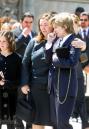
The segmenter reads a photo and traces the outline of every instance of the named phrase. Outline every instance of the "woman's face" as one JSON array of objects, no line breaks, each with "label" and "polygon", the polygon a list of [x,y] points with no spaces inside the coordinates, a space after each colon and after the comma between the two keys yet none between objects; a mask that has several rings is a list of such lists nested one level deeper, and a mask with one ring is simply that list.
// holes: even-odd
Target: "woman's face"
[{"label": "woman's face", "polygon": [[5,37],[4,36],[0,36],[0,50],[3,51],[9,50],[9,44]]},{"label": "woman's face", "polygon": [[65,28],[64,28],[60,26],[53,25],[54,31],[57,37],[62,38],[66,35],[66,33]]},{"label": "woman's face", "polygon": [[53,31],[53,28],[46,19],[40,19],[39,26],[40,26],[40,30],[45,37],[47,37],[48,34]]}]

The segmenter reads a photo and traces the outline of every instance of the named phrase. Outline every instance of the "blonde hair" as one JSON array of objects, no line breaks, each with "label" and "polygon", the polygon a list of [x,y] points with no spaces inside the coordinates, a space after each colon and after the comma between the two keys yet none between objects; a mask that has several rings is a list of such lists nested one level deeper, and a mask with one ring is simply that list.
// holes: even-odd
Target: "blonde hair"
[{"label": "blonde hair", "polygon": [[71,14],[71,15],[73,22],[74,23],[78,25],[79,25],[79,21],[80,21],[79,17],[75,14]]},{"label": "blonde hair", "polygon": [[3,23],[1,27],[1,30],[7,30],[5,31],[11,30],[11,24],[9,23]]},{"label": "blonde hair", "polygon": [[10,51],[13,52],[15,51],[15,38],[13,32],[9,31],[0,31],[0,37],[2,37],[2,36],[6,38],[7,42],[8,42]]},{"label": "blonde hair", "polygon": [[79,32],[80,28],[80,21],[79,17],[75,14],[71,14],[71,15],[73,22],[73,26],[76,34]]},{"label": "blonde hair", "polygon": [[60,13],[56,15],[50,20],[51,24],[52,24],[56,26],[60,26],[64,28],[66,29],[64,30],[68,33],[74,33],[73,22],[72,18],[70,13],[64,12],[62,13]]}]

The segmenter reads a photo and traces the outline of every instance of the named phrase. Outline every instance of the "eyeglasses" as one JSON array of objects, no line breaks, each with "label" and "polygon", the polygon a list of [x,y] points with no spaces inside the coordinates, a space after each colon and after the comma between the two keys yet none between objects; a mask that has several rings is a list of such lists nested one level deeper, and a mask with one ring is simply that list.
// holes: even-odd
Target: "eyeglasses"
[{"label": "eyeglasses", "polygon": [[88,19],[80,19],[80,21],[88,21]]}]

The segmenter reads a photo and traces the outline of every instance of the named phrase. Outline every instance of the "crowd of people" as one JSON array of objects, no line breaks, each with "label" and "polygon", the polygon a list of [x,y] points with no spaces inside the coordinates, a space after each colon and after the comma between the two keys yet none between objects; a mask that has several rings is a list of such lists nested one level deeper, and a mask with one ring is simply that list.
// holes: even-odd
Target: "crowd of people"
[{"label": "crowd of people", "polygon": [[[63,12],[61,13],[54,11],[47,12],[41,15],[38,21],[38,32],[34,31],[33,28],[34,16],[31,12],[27,12],[21,17],[20,22],[13,20],[9,19],[9,22],[2,23],[0,34],[0,122],[0,126],[2,125],[2,121],[11,121],[11,125],[10,123],[6,124],[8,129],[24,129],[24,126],[22,120],[26,120],[26,129],[43,129],[47,126],[51,126],[55,129],[73,129],[73,128],[69,121],[72,116],[76,118],[80,116],[82,123],[82,129],[89,129],[88,116],[86,107],[85,96],[85,90],[83,70],[85,74],[89,73],[89,47],[88,43],[89,39],[89,13],[84,11],[84,9],[80,7],[76,9],[75,13]],[[29,109],[31,113],[30,119],[27,114]],[[22,109],[25,108],[25,111]],[[20,111],[22,114],[19,114]],[[23,115],[23,119],[21,116]]]}]

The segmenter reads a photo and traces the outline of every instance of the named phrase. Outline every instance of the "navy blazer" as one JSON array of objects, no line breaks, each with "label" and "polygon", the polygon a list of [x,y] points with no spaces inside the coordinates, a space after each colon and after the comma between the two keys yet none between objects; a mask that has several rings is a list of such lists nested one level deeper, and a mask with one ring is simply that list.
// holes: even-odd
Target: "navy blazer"
[{"label": "navy blazer", "polygon": [[[52,48],[48,50],[46,50],[46,57],[48,62],[49,60],[51,63],[52,64],[49,71],[48,85],[49,91],[51,93],[52,90],[56,96],[57,95],[61,97],[65,97],[65,96],[67,92],[68,86],[68,82],[69,84],[68,96],[72,96],[75,97],[77,93],[77,67],[76,69],[79,59],[80,53],[80,49],[76,48],[74,48],[71,44],[72,40],[73,41],[75,37],[74,35],[71,35],[65,42],[63,45],[63,47],[65,46],[69,48],[69,53],[70,51],[69,58],[67,59],[61,58],[56,56],[55,58],[50,61],[50,60],[51,55],[50,54],[52,54]],[[58,79],[58,73],[58,72],[60,69],[60,74]],[[69,75],[70,77],[70,84],[69,81]],[[58,81],[59,79],[59,84],[58,86]],[[71,76],[70,73],[70,69],[71,71]],[[53,55],[55,54],[54,52]],[[49,56],[48,54],[49,53]]]}]

